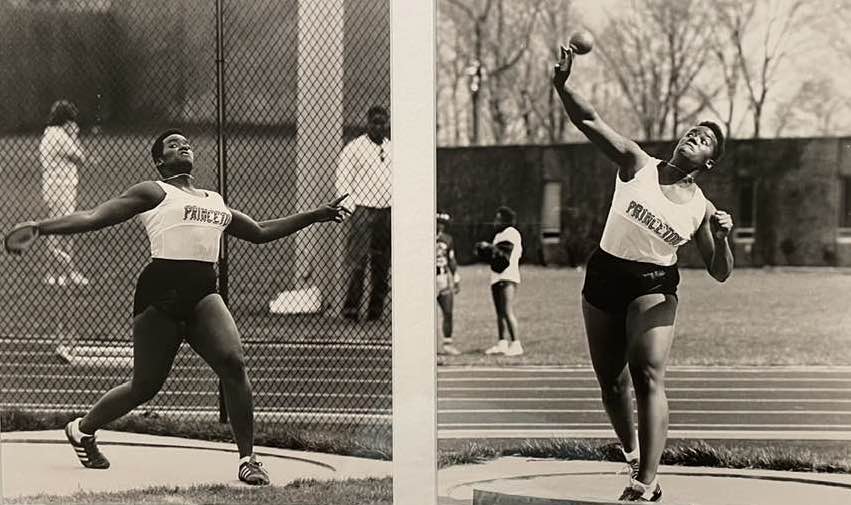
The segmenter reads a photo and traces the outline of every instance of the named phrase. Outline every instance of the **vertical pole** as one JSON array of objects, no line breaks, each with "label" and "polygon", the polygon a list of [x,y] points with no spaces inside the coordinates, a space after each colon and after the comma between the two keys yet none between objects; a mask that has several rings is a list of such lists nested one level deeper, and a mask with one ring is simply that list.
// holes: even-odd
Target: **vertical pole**
[{"label": "vertical pole", "polygon": [[[225,126],[226,119],[225,112],[226,101],[225,90],[224,50],[223,33],[223,0],[215,0],[216,14],[216,90],[217,114],[216,118],[217,138],[217,175],[218,189],[225,202],[228,202],[227,187],[227,156]],[[219,261],[219,292],[226,305],[229,303],[228,276],[228,244],[227,235],[223,233]],[[219,380],[218,392],[219,414],[219,422],[224,423],[228,422],[228,417],[221,380]]]},{"label": "vertical pole", "polygon": [[[343,93],[344,71],[344,22],[345,0],[299,0],[298,5],[297,37],[298,42],[296,75],[297,79],[296,185],[296,209],[301,210],[313,207],[331,198],[334,192],[337,158],[343,146],[342,141],[344,117]],[[337,228],[314,227],[303,230],[294,236],[297,282],[310,281],[304,287],[315,287],[320,290],[324,308],[328,309],[338,298],[339,255],[331,253],[340,249],[341,242],[336,242],[337,246],[328,246],[339,239]]]}]

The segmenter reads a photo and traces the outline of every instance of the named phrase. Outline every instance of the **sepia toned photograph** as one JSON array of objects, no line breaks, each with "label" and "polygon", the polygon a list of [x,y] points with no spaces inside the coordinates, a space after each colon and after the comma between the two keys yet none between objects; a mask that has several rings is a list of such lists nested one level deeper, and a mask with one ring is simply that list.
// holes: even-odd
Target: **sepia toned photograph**
[{"label": "sepia toned photograph", "polygon": [[391,213],[393,158],[390,83],[390,2],[385,0],[238,1],[228,0],[1,0],[0,5],[0,185],[0,228],[5,246],[0,258],[0,478],[3,503],[291,503],[388,504],[393,502],[392,462]]},{"label": "sepia toned photograph", "polygon": [[438,428],[438,495],[441,505],[659,503],[688,504],[841,504],[851,502],[851,322],[846,308],[851,289],[851,99],[847,85],[851,4],[842,1],[564,0],[438,0],[436,24],[436,332]]}]

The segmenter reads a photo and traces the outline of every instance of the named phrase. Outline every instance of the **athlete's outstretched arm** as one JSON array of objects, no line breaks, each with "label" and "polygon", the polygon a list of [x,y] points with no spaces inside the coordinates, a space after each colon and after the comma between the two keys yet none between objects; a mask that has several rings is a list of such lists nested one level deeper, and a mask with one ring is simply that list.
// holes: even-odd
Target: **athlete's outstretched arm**
[{"label": "athlete's outstretched arm", "polygon": [[566,82],[571,70],[573,56],[572,52],[562,49],[562,60],[555,68],[553,76],[553,84],[572,123],[596,146],[619,167],[619,174],[622,180],[630,180],[638,169],[648,161],[649,156],[632,140],[625,137],[610,127],[599,115],[595,108]]},{"label": "athlete's outstretched arm", "polygon": [[89,210],[78,211],[65,216],[39,221],[36,225],[40,235],[62,235],[82,233],[96,230],[123,222],[138,214],[156,207],[164,197],[165,193],[157,184],[151,181],[146,181],[133,186],[120,196],[109,200]]},{"label": "athlete's outstretched arm", "polygon": [[342,200],[346,198],[347,194],[339,197],[329,203],[312,210],[295,214],[282,218],[258,222],[247,214],[231,209],[233,219],[226,229],[226,233],[236,237],[256,244],[270,242],[287,236],[297,232],[306,227],[316,223],[330,221],[341,222],[350,211],[341,205]]},{"label": "athlete's outstretched arm", "polygon": [[703,259],[707,270],[711,276],[720,282],[724,282],[732,272],[734,260],[727,238],[733,226],[732,218],[728,213],[716,209],[712,203],[707,201],[706,212],[703,221],[695,234],[695,240]]}]

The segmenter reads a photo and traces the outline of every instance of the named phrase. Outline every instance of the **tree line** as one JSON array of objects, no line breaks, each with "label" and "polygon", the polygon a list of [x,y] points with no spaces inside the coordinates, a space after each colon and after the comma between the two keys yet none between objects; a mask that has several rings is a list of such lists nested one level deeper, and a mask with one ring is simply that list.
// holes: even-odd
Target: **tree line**
[{"label": "tree line", "polygon": [[[827,136],[848,133],[851,102],[845,89],[838,89],[835,69],[830,69],[831,62],[851,64],[851,0],[623,0],[608,10],[603,24],[591,29],[596,41],[592,54],[577,58],[572,82],[579,87],[612,125],[639,140],[673,139],[698,119],[711,118],[721,122],[732,137]],[[579,9],[573,0],[438,0],[437,68],[438,142],[442,145],[556,143],[580,139],[575,129],[569,128],[550,84],[550,73],[559,48],[573,32],[587,27]],[[827,67],[821,72],[812,70],[821,59]]]}]

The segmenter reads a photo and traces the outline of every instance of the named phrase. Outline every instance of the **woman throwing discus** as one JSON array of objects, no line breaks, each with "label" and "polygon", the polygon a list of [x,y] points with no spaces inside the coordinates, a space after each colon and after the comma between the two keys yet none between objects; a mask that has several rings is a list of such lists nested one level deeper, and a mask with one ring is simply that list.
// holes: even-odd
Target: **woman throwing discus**
[{"label": "woman throwing discus", "polygon": [[264,243],[285,237],[315,223],[344,220],[347,212],[340,204],[345,195],[316,209],[282,218],[258,222],[244,213],[229,208],[218,193],[194,187],[191,174],[195,155],[187,138],[178,129],[162,132],[152,145],[151,155],[162,180],[137,183],[120,196],[91,209],[28,224],[34,228],[34,235],[64,235],[88,232],[117,224],[138,215],[149,237],[152,260],[139,275],[134,297],[133,342],[134,358],[132,379],[106,393],[85,416],[68,423],[65,432],[81,463],[87,468],[106,469],[110,463],[98,449],[95,434],[97,430],[154,397],[160,390],[170,371],[178,348],[184,339],[211,367],[221,380],[231,426],[239,452],[238,477],[244,482],[255,485],[269,485],[269,476],[253,453],[254,422],[252,392],[246,370],[240,335],[230,312],[217,290],[214,266],[218,259],[222,232],[255,243]]},{"label": "woman throwing discus", "polygon": [[[733,268],[733,257],[727,239],[733,225],[731,215],[717,209],[704,196],[694,179],[711,171],[724,153],[724,135],[716,123],[707,121],[690,128],[678,142],[668,160],[653,158],[632,141],[619,134],[603,121],[593,107],[567,83],[574,52],[563,48],[560,61],[554,71],[553,82],[571,122],[618,167],[613,198],[599,247],[590,257],[583,289],[582,306],[590,356],[601,391],[602,400],[630,468],[630,482],[619,499],[629,501],[659,501],[663,492],[655,476],[667,438],[668,408],[664,384],[666,365],[673,339],[678,301],[677,249],[691,240],[695,241],[709,274],[721,283],[728,278]],[[638,420],[637,438],[634,428],[629,388],[630,376],[636,397]]]}]

